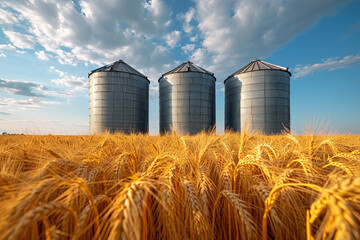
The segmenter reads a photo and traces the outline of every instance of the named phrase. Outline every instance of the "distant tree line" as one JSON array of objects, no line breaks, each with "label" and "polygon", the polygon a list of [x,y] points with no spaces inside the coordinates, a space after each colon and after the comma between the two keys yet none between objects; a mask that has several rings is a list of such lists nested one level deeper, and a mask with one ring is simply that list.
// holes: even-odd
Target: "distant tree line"
[{"label": "distant tree line", "polygon": [[3,132],[2,135],[25,135],[23,133],[19,134],[13,134],[5,132]]}]

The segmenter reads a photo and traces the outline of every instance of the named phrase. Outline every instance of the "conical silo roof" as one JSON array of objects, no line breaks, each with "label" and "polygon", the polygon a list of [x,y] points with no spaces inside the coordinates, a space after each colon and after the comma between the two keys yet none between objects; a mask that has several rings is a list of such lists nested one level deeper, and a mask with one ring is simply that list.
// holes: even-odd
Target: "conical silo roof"
[{"label": "conical silo roof", "polygon": [[94,73],[97,72],[121,72],[128,73],[140,76],[147,79],[147,77],[126,63],[122,60],[121,59],[117,61],[99,68],[94,70],[89,73],[89,76]]},{"label": "conical silo roof", "polygon": [[[170,74],[177,73],[192,72],[196,72],[206,74],[213,76],[214,76],[214,73],[208,71],[196,65],[189,61],[185,61],[185,62],[178,66],[172,70],[163,74],[162,77],[163,77]],[[159,81],[161,79],[160,77]]]},{"label": "conical silo roof", "polygon": [[283,67],[269,63],[263,61],[258,59],[255,59],[250,62],[250,63],[233,74],[228,77],[229,78],[239,74],[256,71],[267,70],[276,70],[288,72],[290,75],[291,77],[291,73],[288,70],[288,68]]}]

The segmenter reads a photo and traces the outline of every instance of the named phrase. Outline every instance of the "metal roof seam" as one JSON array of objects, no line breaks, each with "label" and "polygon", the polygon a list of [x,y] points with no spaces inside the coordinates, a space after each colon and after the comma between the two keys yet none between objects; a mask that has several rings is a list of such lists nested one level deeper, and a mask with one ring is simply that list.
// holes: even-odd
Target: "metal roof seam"
[{"label": "metal roof seam", "polygon": [[[226,80],[236,75],[249,72],[265,70],[275,70],[288,72],[290,75],[291,77],[291,73],[289,72],[289,68],[287,68],[276,65],[269,63],[263,61],[258,59],[254,59],[247,65],[237,71],[229,76],[224,80],[224,84]],[[257,66],[257,68],[254,67]]]},{"label": "metal roof seam", "polygon": [[97,72],[104,72],[110,71],[119,72],[123,72],[131,74],[137,75],[146,79],[150,82],[147,77],[129,65],[124,62],[124,61],[120,59],[120,60],[96,69],[90,72],[88,75],[89,76],[94,73]]},{"label": "metal roof seam", "polygon": [[268,69],[272,69],[271,64],[270,64],[263,62],[261,63]]},{"label": "metal roof seam", "polygon": [[175,73],[190,72],[197,72],[210,75],[214,77],[214,73],[208,71],[196,65],[189,61],[185,61],[185,62],[181,64],[173,69],[163,74],[159,79],[159,80],[163,77],[167,75]]}]

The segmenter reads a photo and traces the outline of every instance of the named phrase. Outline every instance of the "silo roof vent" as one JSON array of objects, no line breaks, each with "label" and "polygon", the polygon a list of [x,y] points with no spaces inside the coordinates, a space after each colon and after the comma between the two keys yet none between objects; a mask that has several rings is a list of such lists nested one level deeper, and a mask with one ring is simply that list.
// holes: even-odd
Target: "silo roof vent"
[{"label": "silo roof vent", "polygon": [[172,70],[162,75],[162,77],[166,75],[172,74],[175,73],[192,72],[197,72],[207,74],[213,76],[214,76],[214,73],[208,71],[194,64],[190,61],[185,61],[185,62],[178,66]]},{"label": "silo roof vent", "polygon": [[258,59],[255,59],[250,62],[250,63],[233,74],[228,77],[229,78],[239,74],[244,73],[256,71],[265,70],[276,70],[285,71],[289,73],[291,77],[291,73],[288,70],[288,68],[283,67],[269,63],[263,61]]},{"label": "silo roof vent", "polygon": [[128,73],[140,76],[147,79],[147,77],[126,63],[122,60],[120,58],[120,60],[96,69],[90,72],[89,75],[89,76],[94,73],[97,72],[121,72]]}]

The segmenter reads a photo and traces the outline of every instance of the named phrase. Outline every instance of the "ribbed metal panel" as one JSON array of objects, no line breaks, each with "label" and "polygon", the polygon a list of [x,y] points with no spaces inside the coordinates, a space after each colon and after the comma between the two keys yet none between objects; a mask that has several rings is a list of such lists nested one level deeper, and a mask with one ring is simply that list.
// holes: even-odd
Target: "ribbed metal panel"
[{"label": "ribbed metal panel", "polygon": [[164,75],[159,79],[159,88],[160,92],[159,96],[160,108],[160,134],[171,131],[171,127],[177,134],[195,134],[202,131],[211,129],[215,124],[215,77],[207,73],[197,72],[177,72]]},{"label": "ribbed metal panel", "polygon": [[122,132],[127,133],[136,132],[147,133],[149,124],[148,122],[149,100],[149,83],[148,79],[140,75],[130,73],[106,71],[99,71],[90,74],[89,112],[90,134],[96,133],[101,134],[107,131],[112,132]]},{"label": "ribbed metal panel", "polygon": [[290,72],[281,70],[268,69],[266,70],[258,70],[251,72],[240,73],[229,77],[225,82],[225,128],[237,131],[246,130],[250,131],[254,130],[258,130],[266,134],[274,134],[281,133],[285,128],[290,129]]}]

